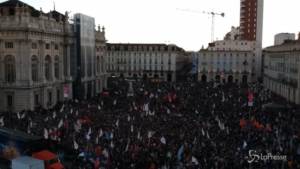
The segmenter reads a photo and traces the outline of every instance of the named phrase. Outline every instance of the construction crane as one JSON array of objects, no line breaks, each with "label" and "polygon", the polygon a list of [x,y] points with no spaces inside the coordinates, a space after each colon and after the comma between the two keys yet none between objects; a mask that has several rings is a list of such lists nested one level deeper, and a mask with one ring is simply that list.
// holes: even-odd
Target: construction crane
[{"label": "construction crane", "polygon": [[183,9],[177,8],[177,10],[188,12],[195,13],[207,14],[212,16],[211,27],[211,42],[215,41],[214,40],[214,36],[215,22],[215,16],[220,16],[225,17],[225,13],[222,12],[222,13],[211,12],[203,11],[202,12],[200,11],[188,9]]}]

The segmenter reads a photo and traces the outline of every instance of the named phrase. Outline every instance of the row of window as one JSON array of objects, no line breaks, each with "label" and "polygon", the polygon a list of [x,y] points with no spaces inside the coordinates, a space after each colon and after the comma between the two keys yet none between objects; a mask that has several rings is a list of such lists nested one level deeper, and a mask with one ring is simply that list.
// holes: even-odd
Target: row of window
[{"label": "row of window", "polygon": [[[121,59],[117,58],[116,61],[118,63],[123,63],[127,64],[125,63],[137,63],[137,60],[138,59],[134,59],[133,62],[132,61],[131,59],[127,60],[125,59]],[[163,60],[159,60],[155,59],[154,62],[155,63],[161,62],[159,63],[163,64],[164,61]],[[108,59],[109,62],[113,62],[116,60],[114,59]],[[138,61],[140,63],[143,61],[140,59]],[[144,59],[144,63],[148,62],[146,61],[148,60]],[[149,61],[151,64],[153,60],[151,59]],[[168,63],[171,63],[171,60],[168,60]]]},{"label": "row of window", "polygon": [[[202,55],[203,57],[208,56],[212,57],[216,56],[220,57],[221,55],[225,57],[228,56],[230,56],[232,58],[234,56],[238,57],[242,56],[247,57],[248,55],[248,53],[245,53],[242,55],[239,54],[233,55],[233,53],[231,53],[227,55],[226,53],[222,54],[218,54],[220,53],[213,55],[215,54],[209,54],[203,53]],[[252,55],[255,56],[255,54]]]},{"label": "row of window", "polygon": [[97,65],[97,73],[101,72],[100,71],[100,69],[102,73],[103,72],[105,71],[104,62],[104,58],[102,55],[101,57],[97,56],[97,63],[96,61]]},{"label": "row of window", "polygon": [[[84,76],[92,77],[94,71],[94,74],[99,73],[101,69],[101,72],[105,72],[105,66],[104,68],[105,61],[103,56],[97,56],[96,59],[96,65],[94,67],[92,66],[94,62],[91,57],[91,55],[87,55],[87,59],[83,59],[85,58],[83,56],[81,62],[81,68],[80,66],[81,71],[81,75]],[[87,67],[87,71],[86,69]]]},{"label": "row of window", "polygon": [[[46,43],[45,45],[45,49],[49,50],[51,48],[49,43]],[[54,46],[55,51],[56,50],[60,49],[59,48],[59,47],[56,43]],[[35,49],[37,48],[32,48]]]},{"label": "row of window", "polygon": [[[220,65],[218,64],[228,65],[232,65],[235,63],[233,62],[215,62],[211,61],[213,62],[202,62],[201,65],[206,65],[210,64],[211,65],[217,64]],[[245,66],[249,65],[245,63],[247,62],[242,62],[243,65]],[[238,66],[240,63],[241,62],[234,62],[237,64],[234,64]]]},{"label": "row of window", "polygon": [[[237,63],[235,64],[244,63],[242,64],[247,63],[247,64],[251,63],[251,60],[243,59],[245,60],[235,60],[229,59],[231,60],[217,59],[208,59],[210,60],[204,59],[200,59],[199,58],[198,63],[208,63],[213,64],[215,62],[226,63],[230,62],[228,63]],[[255,59],[252,59],[252,63],[255,63]]]},{"label": "row of window", "polygon": [[163,56],[161,57],[167,56],[171,57],[171,53],[168,53],[168,55],[165,55],[161,53],[153,52],[155,53],[143,52],[132,52],[134,53],[126,52],[108,52],[108,57],[124,56],[137,56],[141,57],[144,56],[144,57],[148,56],[152,57],[153,56]]},{"label": "row of window", "polygon": [[231,69],[225,68],[215,68],[211,69],[203,68],[198,70],[201,72],[219,72],[230,73],[234,72],[236,73],[247,72],[251,72],[251,71],[246,69],[242,70]]},{"label": "row of window", "polygon": [[[133,63],[130,59],[128,62],[125,60],[121,60],[117,59],[116,64],[128,64],[126,63],[131,64],[135,64],[137,63],[142,64],[142,61],[140,59],[138,63],[137,60],[133,60]],[[157,64],[164,64],[163,60],[160,61],[160,62],[156,60],[154,60],[154,62],[151,60],[150,59],[148,63],[147,60],[143,60],[145,61],[143,63],[145,64],[149,63],[150,64],[154,63]],[[171,60],[168,60],[168,64],[171,64]],[[110,59],[109,62],[110,63],[111,63]]]},{"label": "row of window", "polygon": [[286,65],[288,64],[282,63],[278,63],[274,64],[269,64],[269,66],[267,68],[273,71],[281,72],[286,73],[292,73],[297,74],[298,72],[298,67],[297,69],[296,64],[293,64],[289,66]]},{"label": "row of window", "polygon": [[5,48],[9,49],[14,48],[14,46],[12,42],[5,42]]},{"label": "row of window", "polygon": [[[10,49],[14,48],[14,43],[12,42],[5,42],[4,44],[6,49]],[[31,48],[33,49],[37,49],[38,47],[37,43],[32,43],[31,46],[32,44]],[[45,44],[45,49],[49,49],[48,50],[50,49],[50,44],[48,43]],[[58,44],[55,44],[54,47],[55,50],[58,50],[59,48]]]},{"label": "row of window", "polygon": [[[137,63],[137,59],[135,58],[132,60],[131,58],[113,58],[109,57],[108,60],[109,63],[112,62],[116,61],[118,63],[132,63],[133,60],[133,64],[134,63]],[[150,58],[149,61],[151,64],[154,59],[154,64],[155,63],[161,62],[159,63],[163,64],[164,61],[165,60],[161,59],[153,58],[155,59]],[[139,64],[140,62],[141,64],[142,60],[140,57],[138,60]],[[168,63],[171,63],[171,59],[169,56],[168,61]],[[143,59],[144,61],[145,64],[147,61],[147,59],[146,58]]]},{"label": "row of window", "polygon": [[[216,43],[216,46],[222,45],[223,44],[225,47],[226,43],[224,41],[223,43]],[[241,42],[241,45],[247,45],[249,43],[245,42]],[[234,43],[237,45],[238,45],[238,42]]]},{"label": "row of window", "polygon": [[108,71],[116,70],[119,71],[136,71],[149,70],[160,71],[171,70],[171,66],[168,66],[167,69],[163,69],[165,68],[162,66],[157,65],[153,67],[142,66],[141,65],[139,66],[130,67],[128,66],[122,67],[120,66],[108,65]]},{"label": "row of window", "polygon": [[[60,63],[59,56],[55,56],[54,61],[54,63],[51,58],[48,54],[45,58],[44,63],[44,76],[47,81],[51,81],[53,76],[52,73],[54,68],[54,76],[56,79],[60,79]],[[15,59],[14,57],[9,55],[5,57],[4,62],[4,71],[5,79],[4,77],[5,82],[10,83],[14,83],[16,80],[16,64]],[[36,82],[39,81],[40,73],[40,63],[38,57],[34,55],[31,59],[31,77],[32,81]],[[98,55],[97,57],[97,71],[99,74],[100,70],[103,72],[105,71],[104,60],[103,56],[99,57]],[[91,66],[89,66],[88,73],[91,74]]]},{"label": "row of window", "polygon": [[108,51],[159,51],[163,52],[164,51],[180,51],[181,49],[177,47],[173,46],[172,47],[168,46],[139,46],[140,45],[136,46],[116,46],[109,44],[108,43],[108,48],[107,46]]},{"label": "row of window", "polygon": [[[14,83],[16,80],[16,64],[15,59],[14,57],[9,55],[10,56],[6,56],[4,60],[4,73],[5,79],[4,77],[5,82],[10,83]],[[31,75],[32,81],[39,81],[39,67],[40,65],[37,56],[32,56],[31,61]],[[52,80],[52,67],[53,67],[51,58],[48,54],[45,58],[44,69],[45,77],[48,81]],[[54,75],[56,79],[59,79],[60,77],[60,73],[59,58],[57,55],[54,60]]]},{"label": "row of window", "polygon": [[106,50],[105,49],[105,47],[96,47],[96,51],[98,52]]}]

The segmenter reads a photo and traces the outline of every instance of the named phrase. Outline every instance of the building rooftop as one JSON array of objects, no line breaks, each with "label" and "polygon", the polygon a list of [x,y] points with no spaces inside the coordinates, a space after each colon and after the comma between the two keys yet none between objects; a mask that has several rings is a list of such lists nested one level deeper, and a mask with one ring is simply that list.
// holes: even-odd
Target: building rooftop
[{"label": "building rooftop", "polygon": [[107,50],[109,51],[114,50],[119,51],[117,50],[128,51],[141,51],[139,50],[146,51],[156,50],[165,51],[171,50],[174,51],[183,51],[185,50],[175,45],[171,45],[156,43],[158,44],[152,43],[108,43],[107,46]]},{"label": "building rooftop", "polygon": [[51,14],[52,16],[57,22],[61,20],[65,21],[67,18],[65,15],[55,10],[48,12],[47,15]]},{"label": "building rooftop", "polygon": [[229,53],[238,52],[242,53],[241,52],[247,53],[252,52],[254,51],[248,50],[238,50],[234,49],[228,50],[220,50],[222,49],[218,50],[212,50],[206,49],[202,49],[197,52],[199,53],[204,52],[211,53],[222,52],[225,53],[223,52]]},{"label": "building rooftop", "polygon": [[[29,8],[29,12],[31,13],[31,16],[35,17],[39,17],[40,15],[40,11],[37,10],[33,7],[21,1],[17,0],[10,0],[0,3],[0,8],[8,8],[11,10],[8,12],[14,12],[14,9],[17,7],[25,7]],[[2,9],[1,12],[2,14]]]},{"label": "building rooftop", "polygon": [[294,51],[300,51],[300,41],[298,40],[286,40],[283,44],[272,46],[266,47],[264,50],[264,51],[269,52],[277,52]]},{"label": "building rooftop", "polygon": [[0,7],[16,7],[27,6],[34,9],[33,7],[21,1],[17,0],[10,0],[0,3]]},{"label": "building rooftop", "polygon": [[58,22],[61,20],[65,21],[66,20],[66,16],[62,14],[55,10],[51,11],[47,13],[42,12],[41,10],[37,10],[33,7],[21,1],[17,0],[10,0],[0,3],[0,12],[2,15],[6,13],[6,15],[15,15],[17,7],[18,8],[26,8],[30,10],[28,11],[31,15],[33,17],[40,17],[41,15],[48,16],[50,15],[53,18]]}]

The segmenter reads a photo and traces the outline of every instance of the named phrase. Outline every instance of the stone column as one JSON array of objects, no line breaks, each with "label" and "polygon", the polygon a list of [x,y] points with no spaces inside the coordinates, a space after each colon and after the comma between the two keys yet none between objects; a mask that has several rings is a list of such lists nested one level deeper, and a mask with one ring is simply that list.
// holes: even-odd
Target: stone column
[{"label": "stone column", "polygon": [[[297,91],[294,93],[296,95],[295,98],[297,104],[300,104],[300,64],[298,61],[298,65],[296,65],[298,70],[297,79],[297,85],[295,90]],[[297,57],[300,58],[299,53],[297,53]]]},{"label": "stone column", "polygon": [[[55,70],[54,72],[55,68],[55,60],[54,47],[55,45],[53,41],[50,43],[50,51],[51,63],[51,67],[50,65],[51,69],[51,75],[52,75],[50,79],[51,79],[52,83],[54,81],[56,81],[55,74]],[[53,98],[52,100],[54,100]]]},{"label": "stone column", "polygon": [[4,79],[4,66],[3,61],[4,63],[4,57],[6,57],[2,54],[4,53],[3,45],[4,47],[3,42],[4,41],[0,40],[0,84],[3,83]]},{"label": "stone column", "polygon": [[65,67],[65,47],[63,43],[60,43],[59,46],[59,69],[60,81],[64,80],[62,81],[64,81],[66,76],[65,75],[64,71]]}]

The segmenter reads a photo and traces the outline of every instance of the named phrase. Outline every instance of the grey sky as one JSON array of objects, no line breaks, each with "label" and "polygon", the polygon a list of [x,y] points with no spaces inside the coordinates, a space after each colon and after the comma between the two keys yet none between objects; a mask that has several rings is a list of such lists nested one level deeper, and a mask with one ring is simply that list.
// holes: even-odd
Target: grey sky
[{"label": "grey sky", "polygon": [[[231,26],[239,26],[240,0],[83,0],[55,0],[56,10],[63,13],[67,10],[73,12],[70,14],[79,13],[83,13],[95,17],[96,23],[106,27],[106,37],[109,42],[138,43],[172,43],[184,48],[186,50],[199,50],[203,44],[205,47],[210,40],[211,17],[209,15],[185,12],[176,10],[176,8],[187,8],[200,11],[206,11],[225,12],[226,18],[216,17],[215,22],[215,39],[222,39],[226,32],[230,30]],[[300,0],[264,0],[264,19],[263,42],[264,47],[272,45],[274,40],[274,34],[282,32],[288,32],[297,33],[300,29],[300,22],[297,21],[300,16],[300,10],[298,10],[300,4]],[[38,9],[42,7],[43,11],[47,12],[53,8],[53,0],[22,0]]]}]

